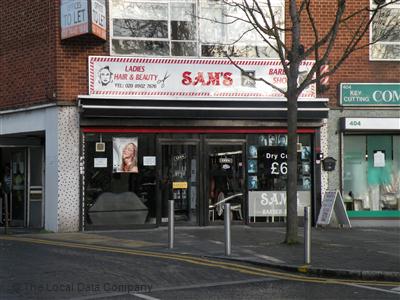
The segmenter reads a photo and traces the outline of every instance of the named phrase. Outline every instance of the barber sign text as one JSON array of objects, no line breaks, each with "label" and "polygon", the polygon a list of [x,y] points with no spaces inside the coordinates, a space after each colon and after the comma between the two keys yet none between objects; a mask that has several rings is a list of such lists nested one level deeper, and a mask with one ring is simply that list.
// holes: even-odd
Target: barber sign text
[{"label": "barber sign text", "polygon": [[[215,97],[244,98],[248,99],[255,98],[277,98],[284,99],[283,95],[260,80],[254,78],[262,78],[279,86],[283,91],[286,87],[285,74],[280,71],[282,67],[279,60],[256,60],[248,59],[234,61],[242,69],[240,69],[227,59],[197,59],[175,58],[159,58],[117,57],[91,56],[89,60],[89,95],[95,95],[118,96],[122,97],[141,96],[150,96],[154,98],[187,97]],[[315,85],[311,85],[301,94],[302,98],[316,98]],[[311,69],[314,63],[313,61],[303,61],[300,68],[305,71]]]},{"label": "barber sign text", "polygon": [[[249,191],[249,217],[272,216],[286,216],[287,203],[286,192],[284,191]],[[311,196],[309,191],[298,191],[297,196],[298,215],[303,216],[303,210],[304,206],[310,205]]]}]

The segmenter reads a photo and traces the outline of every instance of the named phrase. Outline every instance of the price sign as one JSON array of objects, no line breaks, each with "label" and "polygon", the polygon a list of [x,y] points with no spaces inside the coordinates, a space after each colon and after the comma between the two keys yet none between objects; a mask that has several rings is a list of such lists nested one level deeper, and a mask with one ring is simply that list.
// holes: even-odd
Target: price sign
[{"label": "price sign", "polygon": [[273,177],[278,177],[287,174],[287,151],[286,147],[280,146],[270,146],[266,147],[259,147],[258,151],[259,163],[259,170],[265,170],[266,174]]}]

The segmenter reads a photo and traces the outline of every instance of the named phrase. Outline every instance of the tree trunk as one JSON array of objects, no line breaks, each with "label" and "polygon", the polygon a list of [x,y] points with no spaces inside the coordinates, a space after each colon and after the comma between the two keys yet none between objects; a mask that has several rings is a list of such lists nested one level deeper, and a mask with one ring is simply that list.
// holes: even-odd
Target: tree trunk
[{"label": "tree trunk", "polygon": [[287,196],[287,203],[286,236],[285,243],[290,244],[294,244],[298,242],[298,228],[297,205],[297,113],[298,115],[297,101],[299,93],[298,88],[299,67],[301,62],[299,53],[300,49],[300,18],[295,0],[289,0],[289,6],[290,18],[292,23],[291,34],[291,49],[289,54],[289,69],[287,73],[287,91],[286,95],[287,99],[288,146],[287,151],[288,156],[287,161],[288,165],[287,188],[286,194]]},{"label": "tree trunk", "polygon": [[298,226],[297,203],[297,112],[297,96],[296,92],[297,86],[297,81],[291,80],[288,86],[288,95],[287,99],[288,105],[288,146],[287,150],[288,156],[287,162],[288,162],[287,195],[287,215],[286,226],[287,226],[285,243],[290,244],[298,243]]},{"label": "tree trunk", "polygon": [[286,238],[285,242],[288,244],[298,243],[298,231],[297,208],[297,99],[296,94],[289,93],[287,101],[288,101],[288,161],[288,174],[286,194],[287,200],[287,207],[286,230]]}]

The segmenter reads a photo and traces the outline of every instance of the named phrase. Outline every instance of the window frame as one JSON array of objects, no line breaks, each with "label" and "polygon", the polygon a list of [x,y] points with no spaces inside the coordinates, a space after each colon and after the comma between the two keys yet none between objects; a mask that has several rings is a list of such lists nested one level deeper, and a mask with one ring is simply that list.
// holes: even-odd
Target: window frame
[{"label": "window frame", "polygon": [[[400,61],[400,55],[396,58],[391,58],[373,57],[373,50],[374,46],[379,45],[391,45],[398,46],[400,49],[400,38],[398,41],[394,42],[386,42],[388,41],[377,42],[369,45],[369,60],[372,61]],[[372,43],[373,31],[373,22],[371,22],[369,29],[369,43]],[[394,3],[396,4],[391,4],[386,7],[389,9],[394,8],[399,10],[399,15],[400,13],[400,3]],[[377,6],[374,2],[374,0],[370,0],[370,8],[373,9]],[[370,16],[372,16],[372,12],[371,11]]]},{"label": "window frame", "polygon": [[[133,2],[153,3],[162,4],[168,4],[168,38],[156,38],[134,37],[114,37],[113,0],[110,0],[109,7],[110,40],[109,45],[110,56],[143,57],[149,56],[154,57],[165,57],[188,58],[206,58],[211,59],[215,58],[217,59],[222,57],[214,56],[202,56],[202,46],[212,45],[214,46],[225,47],[225,44],[221,44],[201,43],[201,36],[200,27],[201,19],[196,17],[195,21],[196,25],[195,40],[172,40],[171,25],[172,16],[171,15],[171,3],[193,3],[195,7],[195,12],[198,16],[201,12],[201,7],[205,5],[200,2],[209,2],[209,0],[189,0],[185,1],[179,0],[162,0],[158,1],[150,0],[130,0]],[[145,41],[168,43],[169,48],[168,51],[168,56],[148,53],[142,54],[137,53],[127,54],[116,53],[113,49],[113,43],[115,40],[136,41],[140,41],[147,42]],[[175,43],[196,43],[195,48],[197,52],[197,55],[191,56],[184,56],[172,55],[173,45]],[[285,0],[272,0],[273,7],[281,7],[282,13],[282,23],[285,24]],[[257,48],[268,47],[267,51],[269,52],[273,51],[267,44],[260,39],[259,41],[254,41],[250,46],[253,48]],[[276,57],[237,56],[244,59],[248,58],[255,59],[278,58],[277,54]],[[249,46],[247,41],[243,42],[240,41],[234,44],[236,47],[241,48]],[[282,31],[282,40],[285,40],[285,33]]]}]

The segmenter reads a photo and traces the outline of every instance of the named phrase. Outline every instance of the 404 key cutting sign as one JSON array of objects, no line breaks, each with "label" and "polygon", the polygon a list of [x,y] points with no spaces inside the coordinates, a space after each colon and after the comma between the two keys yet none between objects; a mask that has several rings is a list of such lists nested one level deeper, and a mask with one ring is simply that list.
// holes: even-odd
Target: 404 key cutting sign
[{"label": "404 key cutting sign", "polygon": [[258,155],[259,159],[259,169],[261,170],[263,169],[266,174],[273,177],[278,177],[282,175],[287,175],[287,151],[286,147],[280,146],[267,146],[265,147],[259,147],[259,151]]}]

